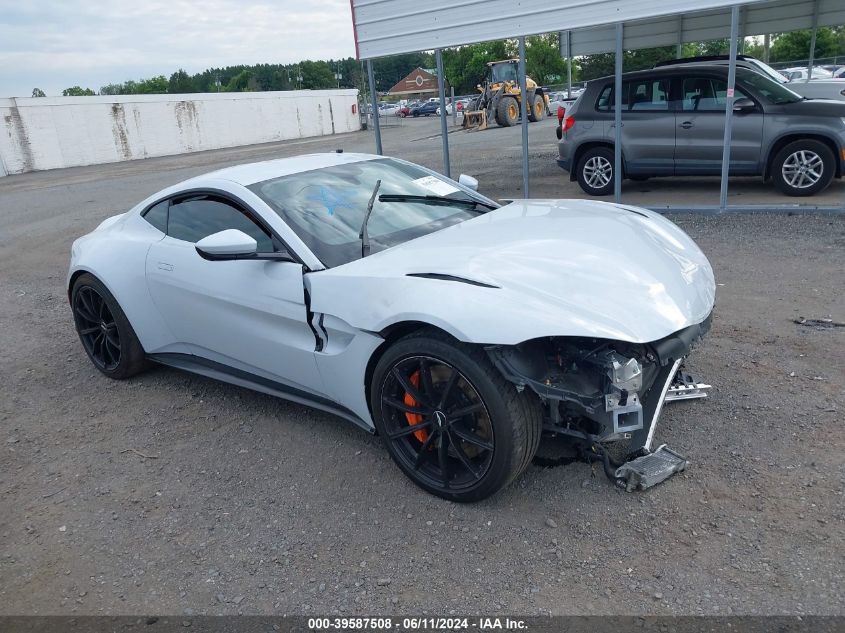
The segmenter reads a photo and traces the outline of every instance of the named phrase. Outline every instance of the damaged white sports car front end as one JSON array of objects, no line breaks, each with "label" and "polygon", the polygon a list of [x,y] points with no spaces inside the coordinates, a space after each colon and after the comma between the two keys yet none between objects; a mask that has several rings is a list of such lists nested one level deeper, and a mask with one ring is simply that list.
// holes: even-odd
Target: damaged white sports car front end
[{"label": "damaged white sports car front end", "polygon": [[[635,207],[580,200],[519,200],[474,219],[313,277],[314,297],[345,297],[344,309],[324,307],[356,327],[384,333],[397,321],[434,324],[459,341],[480,345],[501,374],[520,391],[538,397],[542,405],[543,433],[569,436],[587,458],[594,456],[604,463],[609,475],[631,487],[647,487],[686,467],[686,461],[665,449],[650,460],[655,430],[665,400],[682,391],[692,398],[691,387],[680,385],[679,368],[694,344],[708,331],[716,293],[712,268],[701,250],[682,230],[659,214]],[[624,467],[602,447],[616,441],[625,441],[626,457],[640,460]],[[375,284],[381,290],[379,303],[354,301]],[[316,300],[313,308],[319,312],[325,308]]]},{"label": "damaged white sports car front end", "polygon": [[[667,449],[653,450],[655,427],[665,400],[702,396],[702,388],[677,372],[692,346],[709,328],[715,293],[713,272],[704,254],[683,231],[657,213],[627,206],[580,200],[519,200],[501,206],[465,185],[403,160],[340,153],[306,156],[228,168],[175,185],[152,196],[73,243],[68,292],[80,341],[93,364],[109,378],[128,378],[152,360],[330,411],[382,436],[393,459],[414,482],[434,494],[460,501],[480,500],[502,488],[529,466],[544,438],[566,438],[584,458],[600,460],[611,477],[631,487],[647,487],[685,466],[684,460]],[[624,439],[627,454],[611,456],[606,446]]]}]

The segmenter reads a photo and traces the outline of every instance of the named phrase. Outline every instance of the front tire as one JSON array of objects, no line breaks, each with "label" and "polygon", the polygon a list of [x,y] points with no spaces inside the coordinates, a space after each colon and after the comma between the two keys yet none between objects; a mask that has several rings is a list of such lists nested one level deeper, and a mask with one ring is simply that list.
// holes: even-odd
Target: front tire
[{"label": "front tire", "polygon": [[84,273],[75,280],[71,293],[71,303],[76,329],[87,355],[96,368],[105,375],[114,379],[123,379],[131,377],[144,369],[147,363],[144,351],[127,318],[115,298],[100,280],[88,273]]},{"label": "front tire", "polygon": [[835,169],[834,155],[824,143],[813,140],[800,140],[788,144],[777,153],[772,164],[771,173],[775,186],[783,193],[790,196],[802,197],[814,195],[827,188],[833,177]]},{"label": "front tire", "polygon": [[516,125],[519,119],[519,104],[514,96],[504,96],[499,101],[496,111],[496,121],[500,126],[508,127]]},{"label": "front tire", "polygon": [[576,176],[579,184],[584,192],[594,196],[602,196],[611,194],[614,188],[613,173],[614,153],[611,148],[601,146],[588,149],[581,157],[578,163]]},{"label": "front tire", "polygon": [[394,461],[413,482],[432,494],[458,502],[471,502],[484,499],[506,486],[527,467],[536,452],[542,428],[542,412],[539,400],[526,392],[521,393],[498,372],[481,349],[461,343],[436,330],[424,330],[399,340],[386,351],[376,366],[370,388],[370,395],[375,425]]}]

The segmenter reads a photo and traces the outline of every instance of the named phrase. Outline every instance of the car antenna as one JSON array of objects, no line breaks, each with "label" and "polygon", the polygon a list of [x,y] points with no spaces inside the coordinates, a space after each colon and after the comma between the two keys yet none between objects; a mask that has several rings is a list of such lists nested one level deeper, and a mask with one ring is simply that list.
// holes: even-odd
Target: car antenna
[{"label": "car antenna", "polygon": [[370,252],[370,247],[367,227],[377,194],[381,184],[381,179],[378,179],[368,203],[367,210],[363,222],[359,236],[361,241],[362,253],[362,258],[367,256]]}]

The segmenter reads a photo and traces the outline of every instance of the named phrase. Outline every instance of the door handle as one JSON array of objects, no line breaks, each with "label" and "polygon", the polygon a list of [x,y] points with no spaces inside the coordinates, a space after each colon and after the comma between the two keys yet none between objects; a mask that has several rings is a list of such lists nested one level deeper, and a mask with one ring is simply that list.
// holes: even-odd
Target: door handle
[{"label": "door handle", "polygon": [[172,271],[173,269],[173,265],[168,263],[159,261],[157,264],[158,269],[165,271]]},{"label": "door handle", "polygon": [[[610,126],[611,128],[615,128],[615,123],[611,123]],[[620,127],[624,127],[624,122],[620,124]]]},{"label": "door handle", "polygon": [[689,121],[685,121],[678,126],[684,129],[689,129],[693,127],[693,123]]}]

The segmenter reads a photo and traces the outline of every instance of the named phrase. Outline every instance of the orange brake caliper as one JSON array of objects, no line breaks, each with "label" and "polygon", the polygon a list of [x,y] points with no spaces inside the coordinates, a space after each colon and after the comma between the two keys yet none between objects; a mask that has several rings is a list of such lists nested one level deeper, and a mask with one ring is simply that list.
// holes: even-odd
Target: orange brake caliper
[{"label": "orange brake caliper", "polygon": [[[415,414],[406,412],[405,416],[410,426],[413,426],[419,424],[423,421],[423,416],[420,414]],[[413,433],[417,440],[423,443],[428,439],[428,433],[424,428]],[[418,404],[411,394],[406,392],[404,398],[404,403],[409,406],[416,407]],[[410,381],[413,386],[417,388],[419,387],[420,377],[419,369],[410,376]]]}]

